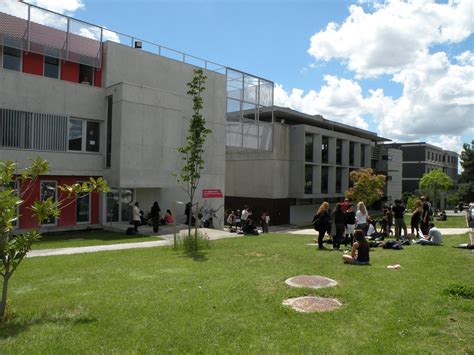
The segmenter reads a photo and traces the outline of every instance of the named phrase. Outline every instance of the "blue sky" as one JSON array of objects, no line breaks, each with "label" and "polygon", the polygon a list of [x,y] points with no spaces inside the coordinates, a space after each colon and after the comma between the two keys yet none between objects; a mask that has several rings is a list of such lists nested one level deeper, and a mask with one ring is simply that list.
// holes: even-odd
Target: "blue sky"
[{"label": "blue sky", "polygon": [[124,33],[167,46],[275,81],[275,103],[311,114],[321,114],[327,118],[371,130],[396,141],[427,141],[451,150],[460,151],[463,142],[470,142],[474,137],[474,0],[444,1],[418,0],[414,1],[276,0],[187,0],[162,1],[142,0],[28,0],[33,3]]}]

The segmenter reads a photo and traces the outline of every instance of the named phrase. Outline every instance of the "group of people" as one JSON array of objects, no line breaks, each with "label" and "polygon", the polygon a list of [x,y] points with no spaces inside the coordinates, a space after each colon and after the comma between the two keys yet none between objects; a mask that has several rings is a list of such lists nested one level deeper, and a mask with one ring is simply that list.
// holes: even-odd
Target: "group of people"
[{"label": "group of people", "polygon": [[[229,231],[238,233],[240,232],[244,234],[258,234],[253,216],[253,213],[249,207],[246,204],[242,210],[237,209],[236,211],[232,210],[228,216],[226,221],[229,226]],[[262,228],[262,233],[268,233],[269,231],[270,216],[267,210],[261,216],[259,221]]]},{"label": "group of people", "polygon": [[174,221],[172,213],[168,208],[165,214],[161,219],[161,209],[159,206],[158,202],[155,201],[153,204],[147,217],[145,217],[144,213],[139,206],[139,202],[135,202],[132,212],[132,221],[134,228],[136,234],[139,226],[148,224],[152,225],[154,233],[158,233],[160,225],[173,225]]},{"label": "group of people", "polygon": [[[317,243],[320,250],[326,249],[323,243],[326,233],[332,236],[332,242],[333,250],[339,250],[342,243],[347,246],[350,242],[352,248],[351,255],[343,255],[344,262],[361,265],[369,263],[369,255],[370,245],[366,237],[378,236],[382,239],[391,235],[393,225],[395,230],[395,236],[396,240],[408,241],[408,233],[406,224],[404,220],[405,208],[401,200],[396,200],[394,206],[384,206],[383,215],[380,222],[381,228],[377,233],[377,223],[368,213],[365,205],[362,201],[358,203],[355,211],[354,206],[347,198],[341,203],[337,203],[335,209],[331,210],[328,201],[323,202],[315,213],[313,220],[313,225],[318,234]],[[418,238],[417,243],[424,245],[442,245],[441,231],[433,224],[433,210],[428,198],[423,196],[415,204],[415,209],[411,216],[411,240]]]}]

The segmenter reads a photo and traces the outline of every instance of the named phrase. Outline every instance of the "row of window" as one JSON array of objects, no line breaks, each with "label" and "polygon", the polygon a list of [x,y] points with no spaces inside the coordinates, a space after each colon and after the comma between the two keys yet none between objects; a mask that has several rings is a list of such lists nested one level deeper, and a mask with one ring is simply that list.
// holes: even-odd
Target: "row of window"
[{"label": "row of window", "polygon": [[[305,165],[305,171],[304,194],[313,194],[313,177],[314,167],[311,165]],[[329,192],[329,166],[321,166],[320,189],[322,194],[325,194]],[[342,188],[343,168],[337,167],[335,171],[336,173],[335,189],[335,193],[343,193]],[[352,184],[349,178],[349,188]],[[355,169],[349,169],[348,174],[353,170]]]},{"label": "row of window", "polygon": [[[314,162],[314,135],[310,134],[305,134],[305,162]],[[321,143],[321,162],[326,165],[329,161],[329,137],[325,136],[322,136]],[[336,164],[341,165],[342,163],[342,153],[343,139],[336,139]],[[356,165],[355,158],[355,142],[349,142],[349,165],[353,166]],[[366,145],[362,144],[361,143],[360,166],[364,166],[366,157]]]},{"label": "row of window", "polygon": [[100,122],[87,120],[76,118],[69,118],[65,116],[26,112],[24,111],[5,109],[0,108],[0,147],[4,147],[51,151],[68,151],[100,152]]},{"label": "row of window", "polygon": [[[17,71],[23,71],[22,50],[5,46],[3,47],[2,64],[2,68],[5,69]],[[57,58],[47,56],[43,56],[43,76],[56,79],[60,79],[60,72],[61,61]],[[94,73],[93,67],[87,65],[79,64],[79,75],[77,79],[78,83],[93,85]]]},{"label": "row of window", "polygon": [[458,163],[457,162],[457,158],[454,156],[446,155],[429,151],[427,153],[427,160],[431,160],[441,162],[446,162],[452,164]]}]

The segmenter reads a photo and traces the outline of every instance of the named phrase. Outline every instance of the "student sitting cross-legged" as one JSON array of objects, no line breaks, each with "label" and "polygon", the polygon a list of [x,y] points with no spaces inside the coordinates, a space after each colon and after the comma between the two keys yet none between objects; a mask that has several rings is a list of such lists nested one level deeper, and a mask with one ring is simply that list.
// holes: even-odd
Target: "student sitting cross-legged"
[{"label": "student sitting cross-legged", "polygon": [[355,241],[353,245],[351,255],[343,255],[343,259],[344,263],[358,265],[369,265],[369,253],[370,247],[366,239],[363,230],[357,229],[354,233],[354,237]]}]

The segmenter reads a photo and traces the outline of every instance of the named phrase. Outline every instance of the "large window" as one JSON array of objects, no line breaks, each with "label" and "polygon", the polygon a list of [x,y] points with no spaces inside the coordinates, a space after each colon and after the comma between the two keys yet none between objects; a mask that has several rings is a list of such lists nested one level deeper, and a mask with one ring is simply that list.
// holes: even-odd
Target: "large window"
[{"label": "large window", "polygon": [[342,173],[343,169],[341,168],[336,168],[336,193],[341,193],[342,191]]},{"label": "large window", "polygon": [[3,68],[6,69],[18,71],[21,71],[21,50],[5,46],[4,48],[3,46]]},{"label": "large window", "polygon": [[341,139],[337,139],[336,142],[336,164],[342,164],[342,141]]},{"label": "large window", "polygon": [[45,56],[44,59],[44,76],[52,78],[59,79],[59,59],[52,57]]},{"label": "large window", "polygon": [[72,118],[69,121],[68,149],[72,151],[76,151],[99,152],[100,148],[100,122],[88,121]]},{"label": "large window", "polygon": [[79,81],[80,83],[92,85],[93,81],[93,67],[86,65],[80,64],[79,71]]},{"label": "large window", "polygon": [[305,161],[309,162],[313,162],[313,135],[309,134],[306,134],[305,137]]},{"label": "large window", "polygon": [[305,168],[305,184],[304,188],[305,194],[312,194],[313,192],[313,166],[309,165],[306,165]]},{"label": "large window", "polygon": [[321,152],[321,159],[322,163],[328,163],[328,159],[329,153],[328,155],[329,143],[329,138],[324,136],[322,137]]},{"label": "large window", "polygon": [[76,204],[76,222],[79,223],[89,223],[90,221],[90,206],[91,194],[89,193],[81,193],[77,195]]},{"label": "large window", "polygon": [[328,193],[328,175],[329,168],[326,166],[322,166],[321,169],[321,193]]},{"label": "large window", "polygon": [[129,189],[117,189],[111,188],[111,191],[107,193],[107,222],[131,221],[132,217],[133,190]]},{"label": "large window", "polygon": [[[41,181],[40,188],[40,201],[44,201],[50,198],[53,202],[57,202],[57,182],[55,181]],[[50,217],[45,221],[43,221],[42,225],[56,225],[57,221],[55,217]]]},{"label": "large window", "polygon": [[354,142],[350,142],[349,147],[349,165],[353,166],[355,158],[354,159],[355,153],[355,144]]}]

